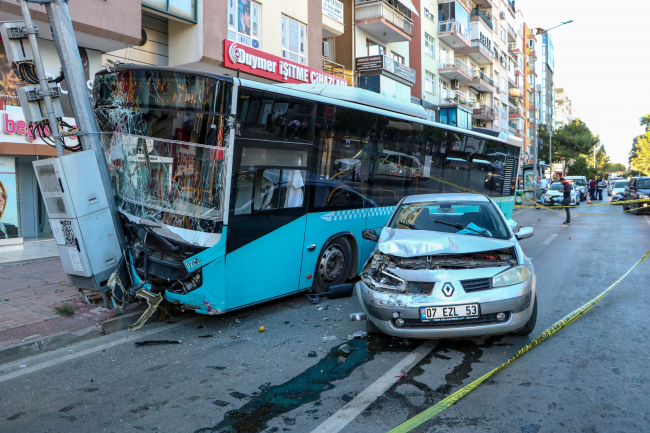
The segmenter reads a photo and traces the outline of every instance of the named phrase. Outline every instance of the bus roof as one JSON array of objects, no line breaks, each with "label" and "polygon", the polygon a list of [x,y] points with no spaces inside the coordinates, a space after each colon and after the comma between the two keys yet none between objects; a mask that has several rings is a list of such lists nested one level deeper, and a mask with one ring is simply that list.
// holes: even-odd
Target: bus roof
[{"label": "bus roof", "polygon": [[[499,141],[508,144],[503,138],[490,136],[485,134],[452,126],[431,121],[418,117],[390,110],[362,104],[319,94],[306,92],[287,85],[268,84],[250,80],[238,78],[234,81],[239,81],[241,86],[263,91],[281,93],[289,96],[293,96],[301,98],[307,98],[316,101],[330,103],[349,108],[353,108],[404,120],[425,124],[452,131],[475,136],[481,138]],[[329,85],[331,86],[349,90],[354,88],[346,86]],[[396,99],[393,105],[402,106]],[[360,90],[371,93],[370,91],[359,89]]]}]

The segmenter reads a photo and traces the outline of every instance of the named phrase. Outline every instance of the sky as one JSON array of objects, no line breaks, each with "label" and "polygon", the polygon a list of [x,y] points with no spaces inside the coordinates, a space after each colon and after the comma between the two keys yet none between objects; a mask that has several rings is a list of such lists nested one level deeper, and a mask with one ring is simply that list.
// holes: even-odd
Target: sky
[{"label": "sky", "polygon": [[[619,162],[627,165],[633,139],[645,131],[639,124],[639,118],[650,112],[650,33],[647,28],[650,15],[650,0],[618,0],[614,1],[592,0],[515,0],[515,6],[522,11],[524,19],[529,27],[548,29],[568,20],[575,21],[550,31],[555,53],[555,88],[563,87],[574,106],[574,114],[588,126],[592,132],[599,135],[612,162]],[[541,40],[538,36],[538,56],[541,56]]]}]

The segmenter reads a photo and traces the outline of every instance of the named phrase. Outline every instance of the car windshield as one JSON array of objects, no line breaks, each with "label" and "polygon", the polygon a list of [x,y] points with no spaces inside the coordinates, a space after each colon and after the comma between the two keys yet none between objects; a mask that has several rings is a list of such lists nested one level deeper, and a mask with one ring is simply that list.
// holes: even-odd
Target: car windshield
[{"label": "car windshield", "polygon": [[497,209],[491,202],[463,200],[464,201],[435,201],[404,204],[396,211],[389,225],[390,228],[397,229],[423,230],[477,236],[485,236],[500,239],[509,239],[511,235]]},{"label": "car windshield", "polygon": [[639,179],[638,184],[638,189],[650,189],[650,179]]},{"label": "car windshield", "polygon": [[564,188],[563,184],[562,184],[558,182],[550,185],[550,190],[555,190],[562,191]]},{"label": "car windshield", "polygon": [[584,186],[585,184],[583,180],[581,179],[574,179],[574,183],[579,186]]},{"label": "car windshield", "polygon": [[623,188],[627,185],[628,181],[624,180],[625,181],[616,181],[614,187],[615,188]]}]

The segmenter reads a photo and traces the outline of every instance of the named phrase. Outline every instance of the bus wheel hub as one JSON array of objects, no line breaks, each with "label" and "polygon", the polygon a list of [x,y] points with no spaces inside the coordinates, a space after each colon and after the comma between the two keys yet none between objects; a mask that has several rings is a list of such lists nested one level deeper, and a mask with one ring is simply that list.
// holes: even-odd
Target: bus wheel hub
[{"label": "bus wheel hub", "polygon": [[320,262],[320,273],[321,279],[325,282],[333,281],[340,277],[345,267],[345,261],[343,252],[334,246],[330,246],[324,253]]}]

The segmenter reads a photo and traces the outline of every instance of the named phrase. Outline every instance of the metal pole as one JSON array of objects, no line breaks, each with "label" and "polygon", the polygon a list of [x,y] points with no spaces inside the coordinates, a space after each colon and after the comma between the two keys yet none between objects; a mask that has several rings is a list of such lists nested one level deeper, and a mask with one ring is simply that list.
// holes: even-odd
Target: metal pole
[{"label": "metal pole", "polygon": [[52,102],[51,93],[40,54],[37,37],[35,32],[36,28],[32,19],[28,2],[21,0],[20,5],[27,32],[30,45],[32,52],[37,75],[39,79],[41,90],[47,113],[47,117],[50,125],[51,135],[54,140],[58,156],[62,156],[64,153],[63,143],[59,132],[59,128]]},{"label": "metal pole", "polygon": [[538,141],[537,118],[537,100],[536,77],[536,65],[534,65],[533,74],[533,101],[535,110],[534,113],[534,145],[533,149],[534,155],[534,160],[533,171],[534,179],[533,200],[536,201],[536,197],[537,191],[535,178],[537,177],[538,171]]},{"label": "metal pole", "polygon": [[83,69],[76,39],[65,0],[53,0],[46,4],[46,8],[54,40],[61,62],[68,88],[69,95],[82,146],[83,150],[92,150],[97,158],[100,176],[108,198],[109,206],[121,248],[126,249],[126,243],[110,179],[110,175],[102,144],[100,133],[86,84],[87,80]]}]

